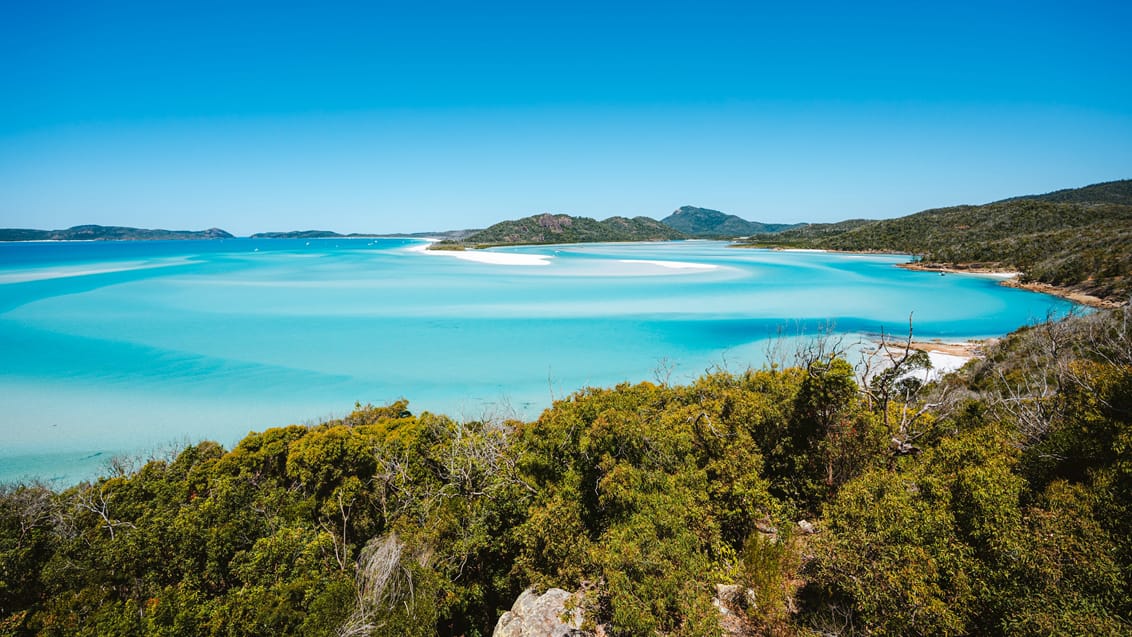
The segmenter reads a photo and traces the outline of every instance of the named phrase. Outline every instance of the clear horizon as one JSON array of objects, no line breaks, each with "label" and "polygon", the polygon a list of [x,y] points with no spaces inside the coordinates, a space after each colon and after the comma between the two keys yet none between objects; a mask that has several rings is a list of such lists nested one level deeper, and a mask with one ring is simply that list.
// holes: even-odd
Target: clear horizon
[{"label": "clear horizon", "polygon": [[951,3],[944,6],[809,4],[804,9],[740,3],[572,3],[567,9],[524,3],[342,4],[316,9],[293,3],[200,3],[176,8],[129,1],[108,5],[21,3],[5,9],[0,42],[0,226],[56,229],[85,223],[169,229],[222,228],[236,234],[309,229],[386,233],[472,228],[548,211],[603,219],[612,215],[663,217],[682,205],[697,205],[769,224],[895,217],[934,207],[979,203],[1132,177],[1132,40],[1126,37],[1132,6],[1117,2]]}]

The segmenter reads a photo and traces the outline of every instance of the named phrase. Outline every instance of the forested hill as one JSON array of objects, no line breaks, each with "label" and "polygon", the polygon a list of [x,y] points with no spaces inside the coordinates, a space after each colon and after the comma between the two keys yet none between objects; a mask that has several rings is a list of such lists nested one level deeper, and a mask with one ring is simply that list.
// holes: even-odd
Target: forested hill
[{"label": "forested hill", "polygon": [[1021,270],[1026,279],[1061,286],[1119,302],[1127,300],[1132,288],[1132,206],[1129,202],[1132,182],[1128,180],[975,206],[961,206],[929,210],[896,219],[804,227],[754,238],[751,245],[802,247],[852,251],[890,251],[916,254],[929,264]]},{"label": "forested hill", "polygon": [[1132,205],[1132,180],[1120,180],[1101,183],[1074,189],[1064,189],[1040,195],[1032,195],[1010,198],[1002,201],[1016,201],[1022,199],[1033,199],[1063,203],[1094,203],[1099,202]]},{"label": "forested hill", "polygon": [[600,221],[591,218],[547,213],[514,220],[500,222],[463,239],[462,243],[481,246],[490,245],[538,244],[626,241],[652,241],[681,239],[688,238],[684,234],[648,217],[629,218],[616,216]]},{"label": "forested hill", "polygon": [[802,224],[769,224],[749,221],[732,214],[728,214],[715,210],[690,206],[682,206],[660,222],[688,235],[700,237],[736,237],[762,233],[772,233],[801,226]]},{"label": "forested hill", "polygon": [[235,238],[229,232],[216,228],[200,231],[149,229],[143,229],[128,227],[92,225],[81,225],[59,230],[11,229],[0,229],[0,241],[45,241],[49,240],[62,241],[103,240],[176,240],[199,239],[216,239]]}]

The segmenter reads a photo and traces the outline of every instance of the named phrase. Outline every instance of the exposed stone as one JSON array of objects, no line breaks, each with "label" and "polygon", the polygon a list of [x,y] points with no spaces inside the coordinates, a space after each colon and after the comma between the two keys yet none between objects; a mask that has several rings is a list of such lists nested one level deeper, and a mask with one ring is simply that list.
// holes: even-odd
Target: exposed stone
[{"label": "exposed stone", "polygon": [[[579,607],[566,612],[566,602],[576,595],[554,587],[539,596],[531,589],[525,590],[514,603],[513,608],[499,618],[491,637],[605,637],[607,627],[598,626],[595,632],[582,630],[583,612]],[[746,611],[756,606],[755,591],[738,585],[717,584],[712,602],[720,613],[720,625],[724,637],[751,637],[761,634],[749,618]],[[561,621],[564,616],[568,621]]]},{"label": "exposed stone", "polygon": [[797,525],[800,531],[805,534],[813,534],[817,532],[817,529],[814,524],[804,519],[797,522]]},{"label": "exposed stone", "polygon": [[747,637],[759,634],[746,612],[757,607],[755,594],[753,590],[739,585],[715,584],[716,594],[711,601],[720,613],[720,625],[723,637]]},{"label": "exposed stone", "polygon": [[[542,595],[538,595],[531,589],[525,590],[515,602],[511,610],[500,617],[493,632],[493,637],[593,637],[593,633],[581,630],[583,614],[579,607],[567,612],[565,604],[573,595],[561,589],[553,588],[548,590]],[[564,616],[568,621],[562,621]]]},{"label": "exposed stone", "polygon": [[762,519],[755,521],[755,528],[758,532],[769,535],[777,535],[777,529],[769,518],[764,517]]}]

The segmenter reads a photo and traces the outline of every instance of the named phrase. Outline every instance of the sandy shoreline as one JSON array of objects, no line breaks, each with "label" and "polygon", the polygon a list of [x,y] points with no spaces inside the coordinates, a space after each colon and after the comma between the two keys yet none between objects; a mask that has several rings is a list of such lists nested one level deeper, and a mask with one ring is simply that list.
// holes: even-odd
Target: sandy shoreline
[{"label": "sandy shoreline", "polygon": [[[958,370],[970,361],[983,355],[984,348],[995,341],[969,341],[953,342],[931,341],[913,341],[908,345],[911,349],[921,351],[927,354],[931,363],[931,369],[918,371],[911,373],[925,382],[937,380],[944,375]],[[895,340],[888,342],[889,350],[898,356],[905,345],[905,341]],[[880,350],[881,342],[875,341],[876,351],[871,355],[883,363],[887,359]]]},{"label": "sandy shoreline", "polygon": [[1046,283],[1034,282],[1023,282],[1019,280],[1023,273],[1014,271],[977,267],[964,267],[960,265],[942,265],[911,262],[897,265],[905,269],[919,271],[928,271],[945,273],[990,275],[1002,279],[999,284],[1004,286],[1032,291],[1051,295],[1091,307],[1101,309],[1121,308],[1122,304],[1067,288]]},{"label": "sandy shoreline", "polygon": [[1023,283],[1015,279],[1009,279],[999,284],[1009,287],[1013,287],[1056,296],[1098,309],[1115,309],[1123,306],[1123,304],[1046,283],[1036,282]]},{"label": "sandy shoreline", "polygon": [[968,358],[972,358],[981,355],[983,350],[986,346],[987,342],[976,342],[972,341],[958,342],[913,341],[910,346],[911,348],[929,353],[935,352],[952,356],[959,356]]}]

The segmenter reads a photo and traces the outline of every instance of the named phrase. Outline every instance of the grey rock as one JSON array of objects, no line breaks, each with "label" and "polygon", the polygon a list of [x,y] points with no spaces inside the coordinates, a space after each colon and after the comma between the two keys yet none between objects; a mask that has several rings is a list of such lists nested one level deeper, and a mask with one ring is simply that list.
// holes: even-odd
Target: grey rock
[{"label": "grey rock", "polygon": [[[492,633],[493,637],[592,637],[593,633],[581,630],[583,615],[581,609],[576,608],[567,613],[565,604],[573,595],[561,589],[553,588],[548,590],[542,595],[536,595],[532,589],[525,590],[516,601],[511,610],[501,616]],[[563,617],[568,618],[566,622],[561,621]]]}]

